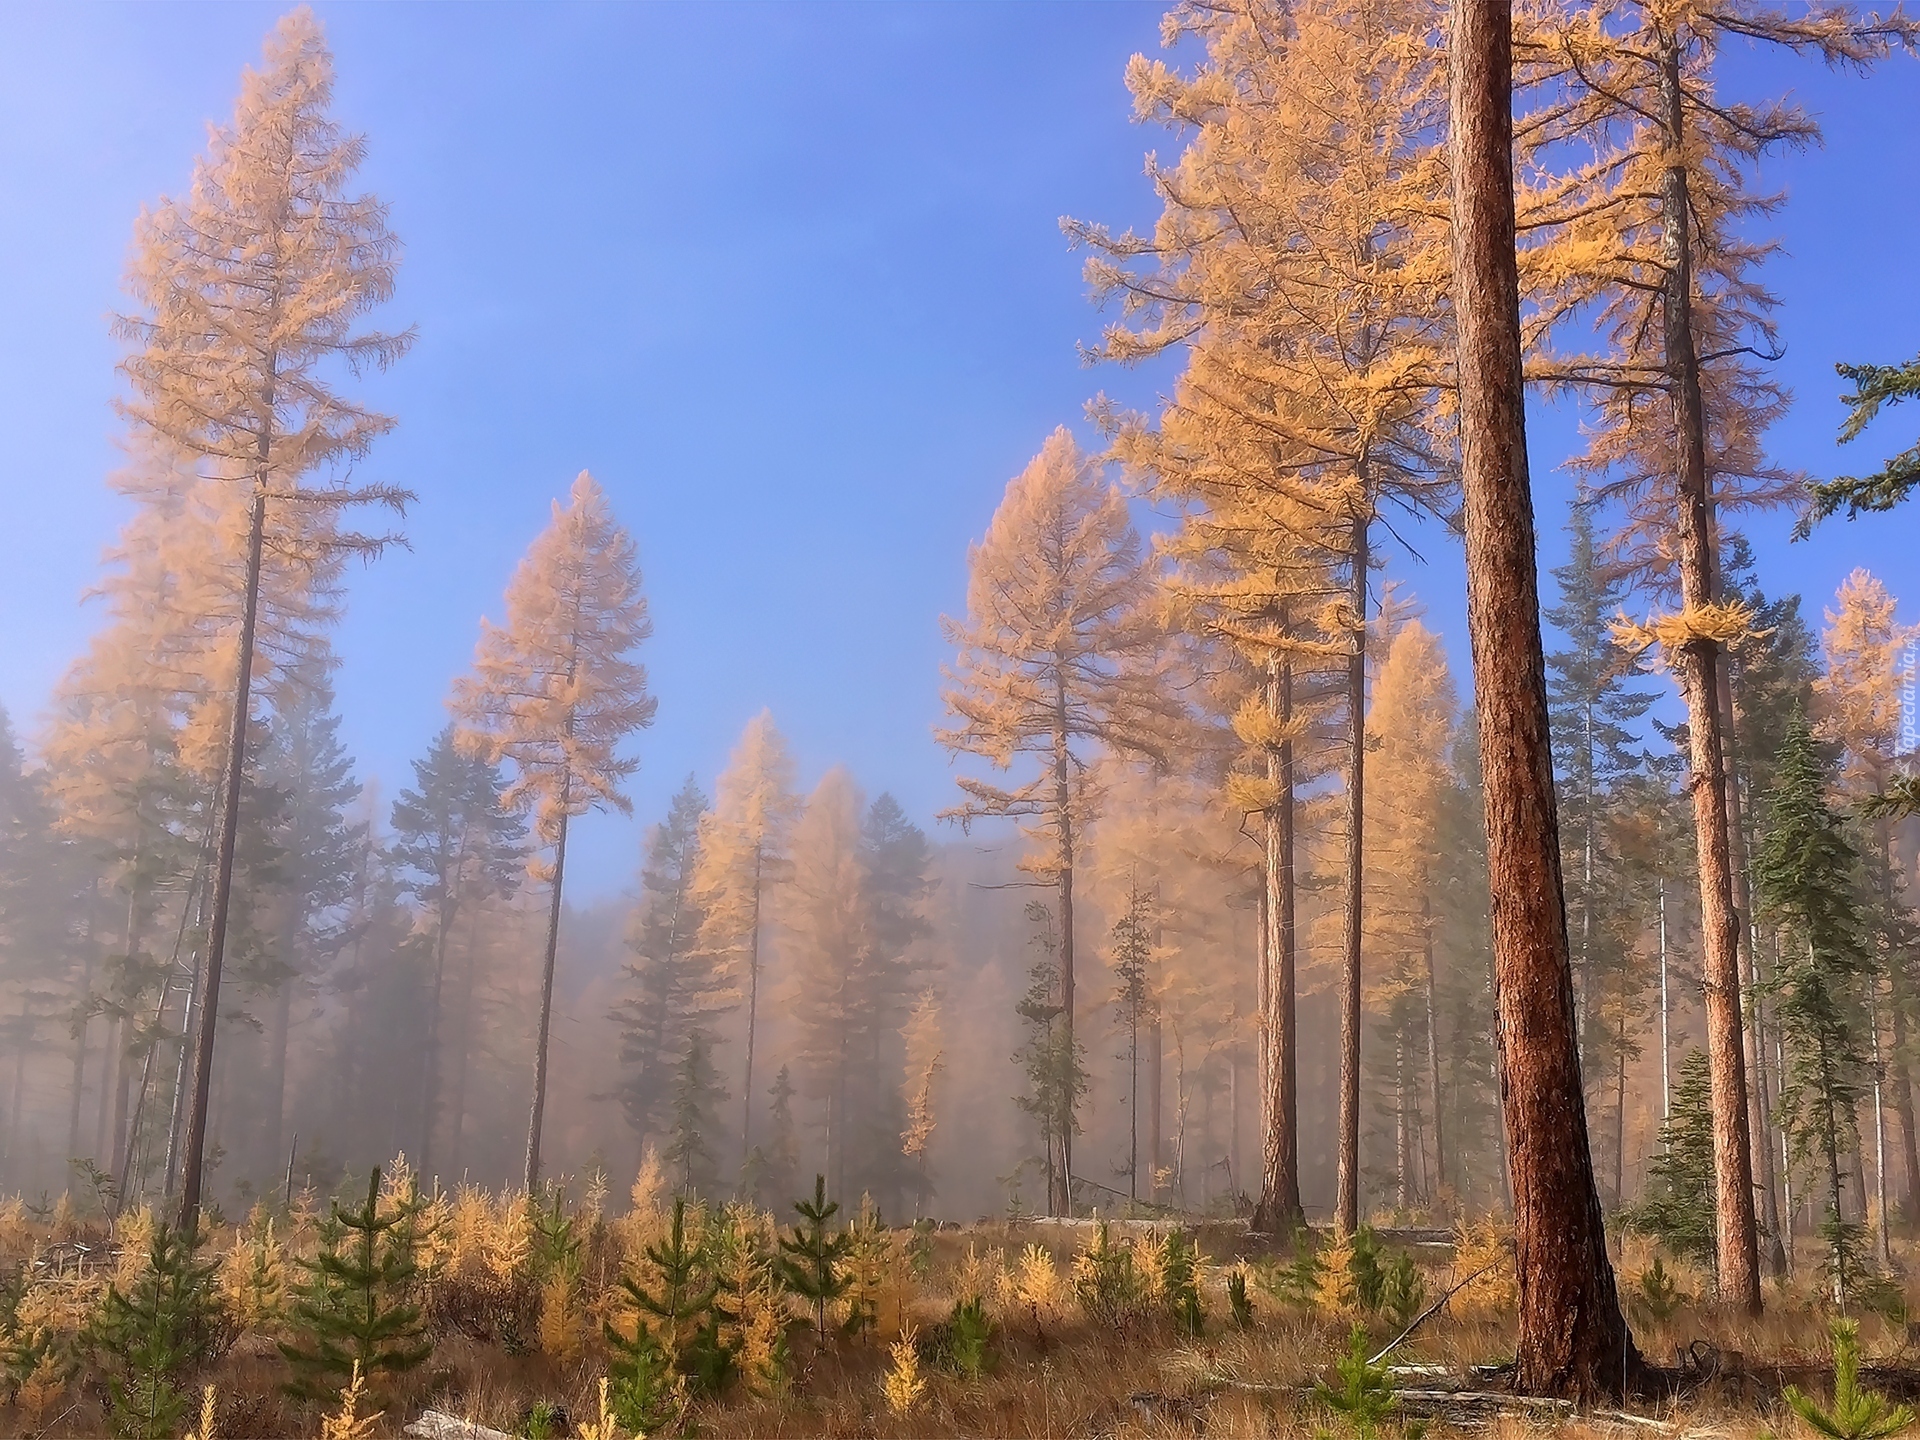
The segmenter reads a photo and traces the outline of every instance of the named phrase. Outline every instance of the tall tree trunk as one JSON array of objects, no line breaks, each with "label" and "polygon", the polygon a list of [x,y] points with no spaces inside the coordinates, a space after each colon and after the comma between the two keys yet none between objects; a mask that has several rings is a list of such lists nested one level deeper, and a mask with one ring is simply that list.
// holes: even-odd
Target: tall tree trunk
[{"label": "tall tree trunk", "polygon": [[1518,1305],[1514,1384],[1524,1392],[1587,1397],[1616,1395],[1639,1384],[1642,1364],[1620,1309],[1591,1162],[1577,1046],[1539,617],[1534,520],[1526,458],[1512,169],[1511,0],[1453,0],[1451,110],[1455,281],[1469,627],[1482,751],[1496,977],[1497,1041],[1513,1203]]},{"label": "tall tree trunk", "polygon": [[82,954],[82,969],[72,1025],[74,1049],[66,1156],[71,1159],[80,1154],[80,1132],[88,1039],[92,1009],[91,983],[95,964],[95,891],[90,887],[83,903],[85,912]]},{"label": "tall tree trunk", "polygon": [[191,1232],[198,1226],[215,1045],[245,763],[253,654],[258,607],[267,494],[267,438],[263,436],[250,506],[247,566],[222,801],[206,968],[194,1054],[193,1091],[184,1150],[180,1227]]},{"label": "tall tree trunk", "polygon": [[548,1076],[550,1025],[557,956],[557,945],[562,909],[563,882],[569,821],[570,775],[563,772],[560,799],[560,813],[544,960],[538,1025],[534,1084],[529,1123],[524,1180],[526,1193],[530,1196],[536,1194],[540,1165],[540,1150]]},{"label": "tall tree trunk", "polygon": [[[1769,1137],[1772,1124],[1765,1073],[1765,1036],[1751,879],[1750,851],[1743,809],[1742,761],[1732,686],[1732,664],[1717,666],[1717,705],[1725,743],[1730,857],[1746,1005],[1743,1035],[1749,1087],[1751,1149],[1754,1158],[1760,1205],[1757,1224],[1769,1272],[1779,1279],[1787,1274],[1786,1254],[1780,1235],[1778,1184]],[[1721,580],[1716,546],[1714,570],[1716,590]]]},{"label": "tall tree trunk", "polygon": [[420,1174],[430,1181],[433,1174],[434,1143],[439,1099],[441,1060],[445,1024],[442,1012],[446,965],[450,934],[457,910],[454,890],[461,863],[457,857],[451,872],[438,875],[439,897],[436,907],[433,976],[423,1060],[420,1137]]},{"label": "tall tree trunk", "polygon": [[1075,1014],[1075,967],[1073,889],[1075,855],[1067,724],[1067,704],[1064,678],[1056,674],[1053,746],[1054,801],[1057,824],[1060,920],[1060,974],[1066,1092],[1060,1128],[1061,1165],[1060,1194],[1055,1214],[1072,1215],[1072,1141],[1074,1126]]},{"label": "tall tree trunk", "polygon": [[[1276,751],[1268,751],[1268,776],[1276,795],[1264,826],[1264,874],[1267,980],[1262,1026],[1268,1061],[1264,1077],[1261,1194],[1250,1228],[1262,1234],[1290,1234],[1305,1222],[1300,1195],[1294,859],[1295,839],[1293,742],[1285,737]],[[1293,685],[1290,660],[1282,659],[1270,681],[1269,707],[1284,727],[1292,725]]]},{"label": "tall tree trunk", "polygon": [[450,1172],[456,1176],[464,1174],[464,1123],[467,1112],[468,1080],[474,1043],[474,998],[478,964],[477,939],[479,908],[476,904],[469,912],[468,936],[464,947],[460,1031],[460,1046],[451,1111]]},{"label": "tall tree trunk", "polygon": [[1910,1003],[1901,956],[1895,955],[1889,974],[1889,1014],[1891,1037],[1889,1076],[1893,1097],[1893,1109],[1899,1123],[1903,1181],[1898,1209],[1909,1225],[1920,1212],[1920,1200],[1916,1196],[1916,1185],[1920,1172],[1920,1155],[1917,1151],[1916,1124],[1911,1069],[1906,1058],[1910,1052],[1907,1008]]},{"label": "tall tree trunk", "polygon": [[[1754,1315],[1761,1311],[1761,1297],[1742,1016],[1738,937],[1740,924],[1734,905],[1727,788],[1718,699],[1719,644],[1704,634],[1682,644],[1671,658],[1685,696],[1688,715],[1692,797],[1701,898],[1702,961],[1713,1107],[1716,1197],[1717,1275],[1722,1301]],[[1667,270],[1662,307],[1663,344],[1679,459],[1676,526],[1683,607],[1693,613],[1713,603],[1713,540],[1700,369],[1692,328],[1691,242],[1684,116],[1677,37],[1662,31],[1663,96],[1671,159],[1662,175],[1662,208]]]},{"label": "tall tree trunk", "polygon": [[141,948],[144,938],[142,886],[137,869],[129,886],[128,908],[124,938],[124,985],[122,995],[125,1011],[118,1027],[118,1041],[111,1127],[107,1135],[108,1148],[100,1158],[115,1178],[116,1187],[125,1183],[120,1173],[120,1158],[127,1147],[134,1054],[139,1038],[136,1009],[140,999],[142,963]]},{"label": "tall tree trunk", "polygon": [[268,1093],[265,1102],[267,1122],[267,1143],[264,1154],[275,1163],[284,1151],[287,1074],[291,1021],[291,1008],[294,980],[290,975],[276,988],[269,1037]]},{"label": "tall tree trunk", "polygon": [[1163,1118],[1164,1046],[1162,1022],[1156,1008],[1149,1030],[1149,1097],[1148,1114],[1150,1170],[1148,1180],[1148,1197],[1151,1201],[1157,1197],[1160,1171],[1163,1165]]},{"label": "tall tree trunk", "polygon": [[1661,1052],[1660,1069],[1662,1092],[1661,1120],[1664,1125],[1671,1115],[1670,1024],[1669,961],[1665,881],[1663,876],[1659,881],[1657,926],[1659,970],[1659,1032]]},{"label": "tall tree trunk", "polygon": [[1359,1222],[1361,1011],[1361,967],[1364,903],[1364,810],[1367,579],[1370,519],[1364,508],[1351,519],[1351,570],[1349,603],[1353,611],[1353,647],[1348,659],[1349,742],[1343,964],[1341,983],[1340,1084],[1336,1214],[1335,1223],[1339,1234],[1353,1233]]},{"label": "tall tree trunk", "polygon": [[1140,1072],[1139,999],[1135,996],[1129,1008],[1129,1155],[1128,1172],[1130,1201],[1139,1200],[1140,1106],[1139,1084]]},{"label": "tall tree trunk", "polygon": [[[1910,1221],[1920,1211],[1916,1204],[1916,1185],[1920,1183],[1920,1153],[1916,1153],[1916,1125],[1907,1038],[1908,1026],[1907,957],[1904,947],[1890,943],[1886,957],[1891,1044],[1887,1059],[1886,1072],[1892,1093],[1894,1114],[1899,1122],[1904,1186],[1898,1210]],[[1890,920],[1895,914],[1894,869],[1895,861],[1891,825],[1884,817],[1876,822],[1874,838],[1880,861],[1878,884],[1882,913]]]},{"label": "tall tree trunk", "polygon": [[758,986],[760,967],[760,918],[764,845],[756,842],[754,862],[754,890],[752,902],[748,954],[748,987],[743,1087],[742,1156],[743,1166],[751,1151],[751,1122],[753,1103],[753,1072],[756,1039]]},{"label": "tall tree trunk", "polygon": [[1403,1214],[1412,1210],[1413,1200],[1412,1129],[1410,1122],[1406,1027],[1404,1023],[1396,1027],[1395,1056],[1396,1123],[1395,1132],[1396,1205]]},{"label": "tall tree trunk", "polygon": [[1615,1125],[1612,1188],[1613,1206],[1618,1210],[1624,1203],[1625,1104],[1628,1052],[1626,1007],[1623,1003],[1617,1023],[1615,1058]]},{"label": "tall tree trunk", "polygon": [[125,1026],[124,1018],[108,1013],[104,1038],[99,1096],[97,1100],[92,1155],[96,1162],[109,1156],[111,1139],[109,1128],[112,1098],[115,1092],[117,1070],[120,1064]]},{"label": "tall tree trunk", "polygon": [[1875,1200],[1878,1211],[1874,1227],[1877,1259],[1883,1269],[1891,1267],[1892,1259],[1889,1222],[1883,1082],[1884,1069],[1880,1030],[1877,977],[1868,975],[1868,1016],[1871,1045],[1872,1104],[1875,1178]]},{"label": "tall tree trunk", "polygon": [[1427,877],[1423,875],[1421,881],[1421,912],[1423,943],[1426,1044],[1428,1064],[1428,1084],[1432,1101],[1432,1125],[1434,1160],[1434,1186],[1436,1197],[1448,1184],[1442,1098],[1440,1055],[1437,1019],[1437,984],[1431,903]]}]

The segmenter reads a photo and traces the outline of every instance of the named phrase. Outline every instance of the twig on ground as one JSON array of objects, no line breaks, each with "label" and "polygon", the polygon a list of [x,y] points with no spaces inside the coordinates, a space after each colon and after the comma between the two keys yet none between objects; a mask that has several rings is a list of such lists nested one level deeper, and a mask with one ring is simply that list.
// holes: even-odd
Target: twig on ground
[{"label": "twig on ground", "polygon": [[1503,1262],[1507,1257],[1503,1255],[1485,1265],[1450,1288],[1437,1300],[1418,1316],[1397,1336],[1369,1361],[1369,1365],[1378,1366],[1426,1321],[1441,1310],[1453,1296]]}]

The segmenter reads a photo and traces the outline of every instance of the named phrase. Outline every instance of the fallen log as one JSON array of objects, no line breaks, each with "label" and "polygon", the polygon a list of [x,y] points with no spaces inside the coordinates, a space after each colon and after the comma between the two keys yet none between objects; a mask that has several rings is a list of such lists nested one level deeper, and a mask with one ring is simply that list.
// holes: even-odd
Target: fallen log
[{"label": "fallen log", "polygon": [[[1590,1425],[1616,1425],[1644,1433],[1680,1436],[1682,1427],[1667,1421],[1617,1410],[1584,1409],[1567,1400],[1517,1395],[1505,1392],[1434,1388],[1395,1390],[1399,1414],[1409,1419],[1443,1422],[1456,1428],[1483,1429],[1506,1417],[1552,1422],[1578,1418]],[[1316,1387],[1284,1385],[1208,1377],[1209,1389],[1280,1396],[1308,1402],[1318,1394]]]}]

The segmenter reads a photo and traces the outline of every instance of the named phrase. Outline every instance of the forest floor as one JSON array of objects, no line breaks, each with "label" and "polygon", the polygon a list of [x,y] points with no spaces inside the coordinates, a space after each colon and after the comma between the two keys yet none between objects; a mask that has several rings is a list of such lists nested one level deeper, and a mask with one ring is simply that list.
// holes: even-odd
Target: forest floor
[{"label": "forest floor", "polygon": [[[1206,1222],[1169,1246],[1165,1225],[1021,1222],[888,1231],[868,1222],[824,1338],[804,1298],[779,1295],[777,1357],[754,1363],[744,1321],[735,1325],[733,1374],[709,1392],[681,1383],[650,1433],[737,1437],[1026,1436],[1089,1440],[1129,1436],[1298,1437],[1425,1434],[1729,1437],[1812,1434],[1781,1397],[1790,1382],[1825,1402],[1833,1382],[1832,1316],[1812,1278],[1771,1286],[1762,1320],[1731,1316],[1700,1300],[1706,1277],[1629,1239],[1617,1261],[1642,1354],[1679,1379],[1674,1398],[1590,1413],[1506,1397],[1490,1368],[1512,1353],[1512,1289],[1497,1228],[1369,1232],[1373,1243],[1278,1247],[1232,1223]],[[589,1436],[604,1440],[603,1380],[620,1362],[605,1326],[634,1334],[629,1275],[656,1296],[670,1229],[658,1206],[610,1220],[579,1216],[564,1276],[538,1277],[552,1231],[509,1198],[444,1203],[439,1241],[422,1240],[422,1275],[408,1284],[432,1350],[417,1365],[381,1380],[344,1430],[337,1403],[291,1399],[280,1341],[299,1341],[293,1284],[326,1229],[310,1214],[284,1217],[283,1243],[259,1216],[208,1241],[224,1328],[213,1356],[171,1376],[177,1417],[151,1434],[196,1435],[200,1399],[213,1388],[213,1437],[401,1435]],[[130,1385],[125,1348],[103,1350],[97,1320],[108,1284],[135,1294],[144,1230],[116,1235],[67,1219],[63,1232],[21,1219],[0,1212],[0,1254],[17,1275],[0,1318],[0,1361],[11,1396],[0,1412],[0,1435],[46,1440],[129,1432],[112,1387]],[[1899,1399],[1920,1398],[1920,1335],[1887,1289],[1876,1313],[1858,1316],[1864,1380]],[[955,1341],[956,1307],[977,1296],[986,1329],[975,1351]],[[1373,1358],[1450,1290],[1453,1295],[1369,1370],[1341,1357]],[[725,1322],[729,1276],[747,1273],[712,1260]],[[487,1429],[433,1432],[431,1411]],[[782,1234],[765,1225],[760,1274]],[[863,1305],[866,1327],[843,1325]]]}]

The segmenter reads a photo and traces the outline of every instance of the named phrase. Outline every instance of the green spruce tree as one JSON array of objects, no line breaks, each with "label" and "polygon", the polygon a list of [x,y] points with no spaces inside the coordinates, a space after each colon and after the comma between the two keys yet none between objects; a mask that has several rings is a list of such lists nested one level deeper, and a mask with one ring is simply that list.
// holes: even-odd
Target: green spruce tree
[{"label": "green spruce tree", "polygon": [[1766,809],[1767,822],[1754,866],[1764,914],[1783,934],[1781,962],[1774,980],[1776,1020],[1787,1043],[1788,1060],[1781,1102],[1782,1117],[1797,1160],[1817,1159],[1823,1168],[1830,1278],[1836,1303],[1845,1303],[1865,1277],[1860,1271],[1858,1227],[1844,1219],[1842,1157],[1854,1146],[1854,1110],[1864,1091],[1862,987],[1870,980],[1870,962],[1860,930],[1860,861],[1827,797],[1828,772],[1803,712],[1796,714],[1788,727]]},{"label": "green spruce tree", "polygon": [[674,1076],[667,1145],[663,1155],[684,1196],[713,1195],[716,1185],[714,1157],[706,1139],[719,1129],[718,1106],[729,1096],[711,1059],[712,1039],[706,1031],[695,1027],[687,1037],[685,1053]]},{"label": "green spruce tree", "polygon": [[818,1334],[823,1340],[827,1333],[827,1308],[846,1291],[851,1279],[842,1267],[853,1242],[848,1229],[834,1230],[830,1222],[840,1209],[839,1202],[827,1200],[825,1175],[818,1175],[812,1201],[801,1200],[793,1204],[803,1223],[779,1239],[778,1273],[784,1286],[813,1306]]},{"label": "green spruce tree", "polygon": [[612,1013],[620,1028],[623,1077],[617,1093],[629,1124],[642,1141],[662,1138],[674,1128],[677,1097],[693,1034],[732,1007],[737,997],[715,965],[715,957],[698,944],[703,915],[694,891],[702,819],[709,805],[691,775],[671,801],[665,820],[649,831],[641,877],[642,899],[630,922],[626,942],[633,957],[624,969],[624,993]]},{"label": "green spruce tree", "polygon": [[604,1330],[612,1358],[609,1389],[611,1406],[623,1425],[641,1435],[659,1432],[674,1422],[694,1393],[717,1394],[732,1375],[736,1357],[723,1339],[723,1327],[730,1327],[736,1318],[723,1305],[708,1243],[689,1231],[687,1198],[676,1197],[668,1236],[644,1252],[659,1282],[652,1289],[629,1274],[622,1277],[621,1288],[635,1319],[632,1339],[609,1323]]},{"label": "green spruce tree", "polygon": [[1026,906],[1025,916],[1035,928],[1032,942],[1038,954],[1029,970],[1029,986],[1014,1010],[1025,1025],[1024,1043],[1013,1059],[1024,1071],[1027,1089],[1014,1103],[1035,1122],[1051,1205],[1065,1183],[1065,1160],[1070,1147],[1069,1132],[1078,1133],[1078,1102],[1088,1089],[1082,1050],[1071,1029],[1062,1022],[1064,1009],[1060,996],[1061,973],[1056,958],[1059,948],[1054,916],[1048,905],[1035,901]]},{"label": "green spruce tree", "polygon": [[[523,870],[524,821],[501,806],[502,782],[498,767],[457,747],[454,728],[449,724],[436,736],[426,756],[413,762],[415,788],[401,790],[391,811],[391,853],[401,890],[428,907],[432,925],[431,977],[428,994],[419,1153],[421,1173],[432,1175],[440,1101],[442,1058],[449,1048],[445,998],[450,947],[456,920],[464,908],[514,893]],[[464,1045],[470,1036],[455,1035],[455,1044]]]},{"label": "green spruce tree", "polygon": [[111,1285],[90,1331],[94,1349],[108,1375],[109,1406],[116,1433],[131,1440],[165,1440],[175,1434],[188,1405],[188,1382],[193,1371],[213,1357],[220,1339],[214,1285],[217,1263],[199,1260],[197,1237],[162,1223],[155,1225],[145,1267],[125,1294]]},{"label": "green spruce tree", "polygon": [[1630,687],[1637,663],[1612,642],[1611,622],[1621,607],[1626,587],[1605,574],[1598,561],[1590,499],[1584,495],[1574,500],[1566,529],[1570,538],[1569,561],[1551,572],[1560,590],[1559,604],[1543,611],[1543,617],[1563,634],[1569,644],[1547,656],[1550,732],[1556,767],[1570,941],[1580,1010],[1583,1069],[1590,1081],[1602,1075],[1601,1057],[1612,1037],[1598,994],[1621,961],[1611,919],[1621,900],[1618,857],[1610,852],[1605,818],[1620,787],[1642,769],[1646,758],[1635,727],[1654,702],[1653,692]]},{"label": "green spruce tree", "polygon": [[1626,1226],[1654,1239],[1675,1256],[1711,1267],[1715,1257],[1713,1151],[1710,1078],[1706,1053],[1695,1048],[1681,1063],[1668,1114],[1661,1127],[1659,1151],[1650,1162],[1648,1186],[1639,1200],[1622,1214]]},{"label": "green spruce tree", "polygon": [[304,1273],[294,1288],[291,1322],[297,1339],[279,1345],[295,1376],[286,1388],[301,1399],[328,1400],[348,1385],[356,1365],[369,1386],[379,1388],[385,1378],[416,1367],[431,1353],[432,1345],[411,1292],[417,1273],[413,1242],[418,1228],[409,1203],[381,1206],[379,1169],[373,1170],[365,1203],[348,1209],[335,1202],[321,1230],[321,1247],[316,1257],[297,1261]]}]

